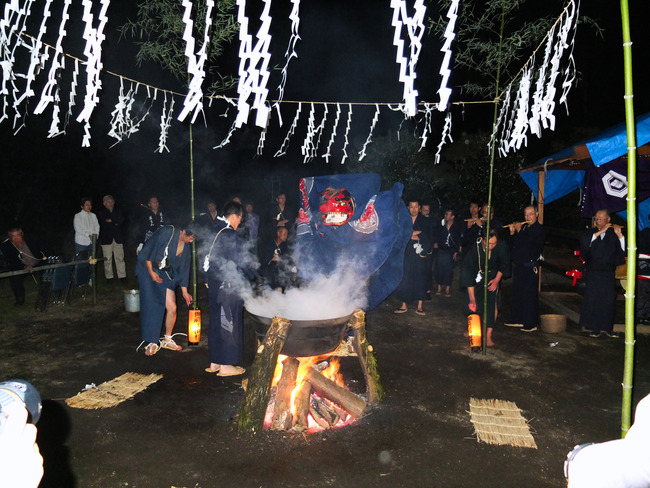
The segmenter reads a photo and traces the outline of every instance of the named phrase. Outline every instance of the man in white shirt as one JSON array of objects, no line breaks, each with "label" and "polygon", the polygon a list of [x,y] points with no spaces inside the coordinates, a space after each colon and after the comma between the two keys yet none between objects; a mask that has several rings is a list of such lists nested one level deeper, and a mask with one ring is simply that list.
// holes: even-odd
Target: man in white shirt
[{"label": "man in white shirt", "polygon": [[98,235],[100,229],[98,220],[95,214],[91,212],[92,208],[92,200],[86,196],[81,199],[81,210],[79,213],[75,214],[73,222],[75,233],[75,252],[87,251],[91,251],[92,239],[92,235]]}]

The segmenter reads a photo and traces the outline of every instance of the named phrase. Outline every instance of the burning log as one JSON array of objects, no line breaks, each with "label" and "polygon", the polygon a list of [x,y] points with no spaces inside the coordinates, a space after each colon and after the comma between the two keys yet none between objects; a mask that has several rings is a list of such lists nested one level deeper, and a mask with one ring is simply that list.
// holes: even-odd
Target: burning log
[{"label": "burning log", "polygon": [[313,389],[322,396],[343,407],[352,417],[357,418],[361,417],[367,405],[366,401],[355,394],[331,381],[313,368],[310,368],[306,374],[305,379],[312,385]]},{"label": "burning log", "polygon": [[291,322],[279,317],[274,317],[262,344],[258,350],[251,369],[250,379],[245,393],[244,400],[237,419],[237,427],[239,433],[259,431],[263,429],[264,419],[271,393],[273,377],[279,353],[285,341]]},{"label": "burning log", "polygon": [[294,400],[295,404],[295,412],[293,430],[300,432],[308,429],[308,418],[310,407],[310,402],[312,387],[308,381],[303,381],[303,382],[295,396]]},{"label": "burning log", "polygon": [[326,419],[322,417],[318,411],[316,410],[314,406],[310,405],[309,412],[317,424],[324,429],[327,429],[331,428],[331,424]]},{"label": "burning log", "polygon": [[322,399],[318,398],[312,398],[312,406],[321,417],[326,420],[330,427],[334,426],[338,423],[341,418],[341,416]]},{"label": "burning log", "polygon": [[377,403],[383,396],[383,389],[381,383],[376,360],[374,356],[372,346],[368,343],[367,339],[365,323],[365,314],[362,310],[358,309],[353,313],[353,316],[348,325],[352,328],[353,334],[353,338],[352,343],[362,368],[366,384],[366,394],[369,404]]},{"label": "burning log", "polygon": [[273,421],[271,427],[272,430],[287,430],[292,427],[293,419],[291,411],[291,396],[296,384],[296,380],[300,363],[297,359],[288,356],[282,363],[282,374],[278,383],[277,388],[274,409]]}]

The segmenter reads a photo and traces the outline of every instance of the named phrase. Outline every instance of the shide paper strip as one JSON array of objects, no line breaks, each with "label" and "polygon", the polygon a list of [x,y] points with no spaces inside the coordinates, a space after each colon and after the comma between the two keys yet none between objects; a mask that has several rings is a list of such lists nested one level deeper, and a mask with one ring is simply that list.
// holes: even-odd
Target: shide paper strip
[{"label": "shide paper strip", "polygon": [[[575,42],[575,36],[577,29],[577,23],[578,19],[577,12],[579,8],[579,0],[576,0],[577,3],[570,4],[571,11],[567,16],[567,20],[563,28],[571,31],[567,35],[566,41],[569,42],[569,51],[568,62],[564,72],[564,78],[562,84],[562,94],[559,101],[560,104],[564,104],[568,115],[567,96],[575,80],[576,76],[575,62],[573,54]],[[570,41],[568,41],[568,36],[572,37]]]},{"label": "shide paper strip", "polygon": [[215,4],[214,0],[206,0],[205,28],[203,44],[196,55],[194,51],[195,47],[195,41],[193,35],[193,22],[191,18],[191,14],[193,6],[191,0],[183,0],[182,4],[185,9],[183,19],[185,26],[183,37],[186,44],[185,53],[188,59],[188,73],[191,77],[188,92],[185,98],[183,108],[179,114],[178,119],[182,123],[190,112],[193,112],[191,123],[194,123],[199,113],[203,113],[203,94],[202,85],[205,78],[205,62],[207,58],[207,48],[210,38],[210,27],[212,24],[212,11]]},{"label": "shide paper strip", "polygon": [[98,17],[99,23],[97,28],[93,28],[92,0],[83,0],[84,13],[83,14],[83,19],[85,26],[83,37],[86,41],[84,52],[87,60],[86,65],[86,74],[87,78],[86,89],[86,93],[84,101],[84,107],[77,118],[77,122],[85,122],[84,129],[85,133],[83,138],[82,147],[90,147],[90,118],[95,107],[99,103],[99,98],[98,94],[101,87],[100,75],[103,66],[101,62],[101,47],[102,43],[105,38],[103,31],[108,19],[105,15],[111,0],[100,0],[101,6]]},{"label": "shide paper strip", "polygon": [[[63,51],[62,44],[63,40],[67,33],[65,29],[67,21],[69,18],[68,10],[71,4],[72,0],[64,0],[61,19],[54,53],[48,74],[48,79],[41,93],[41,97],[34,111],[36,115],[43,113],[50,103],[56,102],[53,112],[50,134],[54,133],[59,134],[60,132],[58,128],[59,122],[59,106],[58,108],[60,86],[58,86],[57,79],[60,70],[65,68],[65,55]],[[76,84],[76,78],[72,81]]]},{"label": "shide paper strip", "polygon": [[301,153],[303,156],[303,163],[307,162],[311,159],[311,155],[313,151],[313,142],[315,131],[315,106],[313,102],[310,105],[310,112],[308,117],[307,132],[305,138],[301,147]]},{"label": "shide paper strip", "polygon": [[[151,100],[146,111],[142,117],[138,117],[141,109],[137,115],[132,116],[133,107],[140,84],[138,82],[134,88],[132,82],[128,92],[124,95],[124,80],[120,77],[121,85],[117,103],[112,113],[111,128],[107,134],[117,140],[113,146],[130,137],[133,133],[137,132],[142,121],[148,116],[152,103],[150,90],[147,86],[147,100]],[[157,94],[157,88],[154,93]]]},{"label": "shide paper strip", "polygon": [[339,102],[337,103],[337,108],[334,122],[328,145],[327,146],[326,153],[322,156],[328,164],[331,156],[331,149],[335,140],[338,126],[340,119],[341,110]]},{"label": "shide paper strip", "polygon": [[423,132],[421,137],[422,141],[418,152],[422,150],[426,145],[428,139],[428,135],[432,132],[432,113],[436,106],[426,102],[424,104],[424,125]]},{"label": "shide paper strip", "polygon": [[444,55],[439,74],[442,75],[442,81],[438,92],[440,96],[440,101],[438,105],[438,110],[444,112],[447,108],[449,99],[451,94],[451,90],[447,85],[450,75],[450,71],[449,67],[452,53],[451,50],[451,44],[455,37],[454,29],[457,18],[459,0],[452,0],[447,14],[448,22],[444,35],[445,41],[441,50]]},{"label": "shide paper strip", "polygon": [[542,116],[542,111],[545,107],[543,101],[546,79],[547,81],[547,70],[549,63],[553,45],[554,32],[555,26],[553,26],[547,40],[545,49],[544,60],[539,70],[534,94],[533,95],[533,103],[531,108],[531,112],[529,120],[529,126],[532,134],[534,134],[541,138],[541,127],[540,122],[541,118],[547,119],[546,115]]},{"label": "shide paper strip", "polygon": [[510,148],[520,149],[522,144],[527,145],[527,139],[526,134],[528,131],[528,116],[530,92],[530,83],[531,75],[529,66],[524,71],[521,78],[517,99],[517,106],[515,116],[514,126],[511,135]]},{"label": "shide paper strip", "polygon": [[[30,46],[24,41],[30,52],[30,63],[26,75],[15,75],[18,76],[23,76],[26,80],[25,90],[21,96],[15,100],[13,105],[15,114],[14,117],[14,128],[16,128],[17,121],[21,116],[19,107],[26,99],[31,97],[35,94],[32,88],[32,84],[35,80],[37,67],[41,70],[49,57],[49,52],[47,48],[42,53],[43,45],[42,39],[47,31],[47,22],[51,15],[51,6],[52,0],[46,0],[43,10],[42,19],[37,37]],[[16,131],[16,132],[25,125],[23,123]]]},{"label": "shide paper strip", "polygon": [[434,164],[439,164],[441,157],[441,151],[444,144],[448,138],[450,143],[454,141],[451,136],[451,131],[452,121],[451,112],[447,112],[445,118],[445,122],[442,133],[441,140],[437,147],[437,152],[436,152]]},{"label": "shide paper strip", "polygon": [[302,107],[302,103],[299,103],[294,119],[291,126],[288,131],[279,150],[274,154],[274,157],[277,157],[285,155],[289,145],[290,139],[293,135],[297,126],[299,118],[301,113]]},{"label": "shide paper strip", "polygon": [[167,106],[168,101],[167,98],[167,93],[165,90],[164,95],[164,102],[162,111],[160,119],[160,130],[159,143],[158,148],[153,152],[163,153],[163,151],[170,152],[167,146],[167,139],[172,118],[174,105],[175,101],[173,95],[170,95],[171,101],[168,109]]},{"label": "shide paper strip", "polygon": [[[399,79],[404,85],[403,96],[404,102],[405,114],[409,117],[415,116],[417,112],[417,97],[418,93],[414,86],[417,75],[415,70],[422,45],[421,40],[425,28],[424,23],[424,19],[426,8],[422,0],[416,0],[414,5],[415,13],[412,18],[407,14],[406,0],[391,0],[391,7],[393,11],[392,24],[395,29],[393,44],[397,47],[396,62],[398,63],[400,71]],[[410,52],[408,60],[404,55],[404,42],[401,37],[401,33],[404,25],[406,28],[409,39]]]},{"label": "shide paper strip", "polygon": [[53,118],[52,123],[48,137],[50,138],[65,133],[70,119],[72,116],[72,110],[76,103],[75,96],[76,98],[76,91],[80,69],[80,64],[78,59],[74,59],[74,67],[70,89],[68,106],[68,110],[66,114],[63,131],[59,131],[58,126],[59,119],[58,118],[58,105],[55,105],[53,111]]},{"label": "shide paper strip", "polygon": [[9,95],[8,84],[11,83],[12,87],[12,98],[15,102],[18,89],[15,84],[15,74],[13,69],[15,62],[15,54],[16,50],[21,44],[21,39],[26,27],[27,18],[29,17],[33,0],[28,0],[21,6],[18,0],[12,0],[5,4],[3,17],[0,21],[0,65],[2,69],[2,82],[0,86],[0,95],[2,95],[2,114],[0,117],[0,123],[8,118],[7,109],[9,105],[8,96]]},{"label": "shide paper strip", "polygon": [[359,161],[363,160],[366,155],[366,149],[368,145],[372,142],[372,135],[378,121],[380,113],[380,109],[379,104],[376,104],[376,110],[374,116],[372,120],[371,125],[368,136],[359,154]]},{"label": "shide paper strip", "polygon": [[343,156],[340,164],[344,164],[348,156],[347,151],[347,147],[349,144],[349,140],[348,138],[351,126],[352,114],[352,104],[348,104],[348,111],[346,129],[344,135],[344,140],[345,140],[343,148]]},{"label": "shide paper strip", "polygon": [[268,125],[270,109],[266,102],[268,95],[267,83],[269,76],[268,66],[270,59],[269,49],[271,38],[270,34],[271,18],[269,14],[271,4],[271,0],[264,0],[264,7],[260,17],[261,25],[256,36],[257,40],[253,48],[252,36],[248,32],[248,19],[245,13],[246,0],[237,0],[238,9],[238,21],[240,25],[240,45],[239,54],[240,58],[238,92],[239,96],[237,117],[235,124],[238,129],[247,122],[251,108],[248,102],[249,97],[254,94],[252,109],[257,111],[255,124],[259,127],[264,128]]},{"label": "shide paper strip", "polygon": [[292,58],[298,58],[295,48],[297,41],[301,38],[298,34],[299,30],[300,18],[299,16],[300,0],[291,0],[293,5],[291,13],[289,17],[291,21],[291,35],[285,55],[285,64],[282,70],[281,75],[282,75],[280,85],[278,86],[279,96],[273,106],[276,110],[278,117],[279,126],[282,127],[283,123],[280,108],[280,104],[284,98],[284,91],[287,79],[288,69],[289,64]]}]

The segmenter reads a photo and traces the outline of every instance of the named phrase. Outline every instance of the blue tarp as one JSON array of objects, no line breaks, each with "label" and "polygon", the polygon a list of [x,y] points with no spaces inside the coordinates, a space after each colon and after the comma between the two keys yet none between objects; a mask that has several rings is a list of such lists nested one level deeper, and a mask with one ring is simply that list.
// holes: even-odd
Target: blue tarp
[{"label": "blue tarp", "polygon": [[[600,166],[627,154],[627,132],[625,123],[621,123],[556,153],[542,158],[532,165],[530,170],[521,170],[520,175],[530,189],[537,195],[538,187],[538,173],[531,169],[546,163],[570,158],[574,155],[576,146],[586,146],[595,166]],[[545,192],[544,202],[548,204],[580,188],[584,189],[585,170],[554,169],[551,165],[546,173],[544,185]],[[650,142],[650,112],[636,118],[636,134],[637,148]],[[648,214],[650,210],[650,202],[646,200],[638,204],[639,228],[648,227]],[[626,219],[626,211],[617,213]]]}]

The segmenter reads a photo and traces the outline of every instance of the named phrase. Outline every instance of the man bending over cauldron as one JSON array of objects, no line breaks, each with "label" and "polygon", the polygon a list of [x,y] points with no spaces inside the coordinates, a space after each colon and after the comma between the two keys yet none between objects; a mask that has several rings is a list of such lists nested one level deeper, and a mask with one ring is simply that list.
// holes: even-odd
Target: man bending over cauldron
[{"label": "man bending over cauldron", "polygon": [[225,205],[223,217],[217,217],[216,234],[208,241],[210,246],[204,260],[204,269],[209,290],[209,329],[208,342],[210,365],[205,371],[211,373],[216,373],[220,376],[233,376],[243,374],[246,370],[237,364],[243,361],[243,301],[238,292],[245,283],[242,273],[251,280],[254,276],[246,255],[243,242],[236,232],[242,220],[243,207],[239,202],[231,201]]}]

